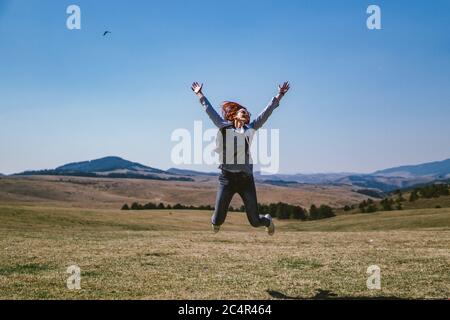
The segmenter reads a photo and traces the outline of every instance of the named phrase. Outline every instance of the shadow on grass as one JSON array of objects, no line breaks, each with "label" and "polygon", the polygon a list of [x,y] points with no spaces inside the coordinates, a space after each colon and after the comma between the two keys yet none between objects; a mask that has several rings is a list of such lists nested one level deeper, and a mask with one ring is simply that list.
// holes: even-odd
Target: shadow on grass
[{"label": "shadow on grass", "polygon": [[295,300],[401,300],[401,298],[394,296],[377,296],[373,297],[365,296],[340,296],[328,290],[318,289],[317,288],[315,296],[309,297],[289,296],[277,291],[268,289],[266,291],[271,297],[276,299]]}]

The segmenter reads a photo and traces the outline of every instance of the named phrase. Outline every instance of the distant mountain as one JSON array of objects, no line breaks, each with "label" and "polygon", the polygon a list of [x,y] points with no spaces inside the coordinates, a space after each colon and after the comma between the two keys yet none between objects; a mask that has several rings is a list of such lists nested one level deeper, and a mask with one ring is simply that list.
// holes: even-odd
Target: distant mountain
[{"label": "distant mountain", "polygon": [[412,177],[426,176],[430,176],[441,179],[450,178],[450,159],[445,159],[447,160],[426,163],[415,165],[411,165],[395,167],[382,170],[374,172],[373,175],[382,176]]},{"label": "distant mountain", "polygon": [[146,179],[159,180],[192,181],[194,180],[192,178],[180,175],[175,175],[169,172],[143,165],[139,163],[133,162],[115,156],[111,156],[89,161],[77,162],[66,164],[50,170],[26,171],[17,175],[64,175],[71,176],[94,177],[121,178]]},{"label": "distant mountain", "polygon": [[255,178],[262,180],[268,180],[275,181],[279,180],[286,181],[309,184],[328,184],[333,183],[337,180],[348,176],[356,173],[324,173],[302,174],[286,174],[264,175],[260,173],[262,172],[256,171],[254,174]]},{"label": "distant mountain", "polygon": [[[282,186],[295,186],[295,184],[326,185],[344,185],[355,186],[361,188],[378,190],[384,192],[388,192],[397,189],[405,187],[404,178],[392,177],[376,176],[369,174],[343,173],[315,174],[291,174],[263,175],[256,173],[255,177],[259,181],[263,183]],[[427,181],[415,179],[413,184],[425,182]]]},{"label": "distant mountain", "polygon": [[284,187],[291,186],[300,185],[300,183],[295,181],[283,180],[258,180],[258,182],[261,182],[267,184],[278,186],[286,186]]},{"label": "distant mountain", "polygon": [[114,156],[110,156],[94,160],[79,162],[70,163],[56,168],[55,171],[67,171],[90,172],[109,172],[111,171],[122,170],[141,171],[149,173],[166,173],[162,170],[146,166],[139,163],[133,162]]},{"label": "distant mountain", "polygon": [[355,186],[360,188],[378,190],[382,192],[389,192],[398,189],[409,188],[418,185],[425,184],[437,181],[444,181],[450,179],[450,159],[446,160],[415,165],[402,166],[380,170],[370,174],[344,173],[328,173],[306,174],[288,174],[266,175],[261,175],[260,172],[255,172],[255,177],[264,183],[272,184],[285,185],[295,185],[290,182],[324,185],[348,185]]},{"label": "distant mountain", "polygon": [[218,176],[219,174],[220,173],[209,172],[205,172],[190,170],[174,168],[169,168],[171,169],[166,170],[166,172],[178,175],[191,176]]},{"label": "distant mountain", "polygon": [[[347,185],[354,186],[361,190],[370,190],[367,192],[377,192],[381,195],[394,190],[407,188],[436,181],[442,181],[446,179],[450,179],[450,159],[442,161],[391,168],[377,171],[370,174],[348,173],[349,172],[337,173],[289,174],[262,175],[259,171],[254,172],[255,179],[259,182],[267,184],[282,186],[290,186],[294,187],[299,184],[326,185]],[[214,173],[209,173],[171,168],[168,172],[192,177],[208,175],[217,175]]]},{"label": "distant mountain", "polygon": [[379,190],[383,192],[390,192],[399,189],[409,188],[410,187],[421,184],[429,183],[438,180],[434,178],[425,176],[423,177],[414,177],[408,178],[404,177],[388,176],[378,176],[370,174],[362,174],[358,175],[352,175],[339,179],[334,182],[336,184],[343,184],[355,186],[362,188]]}]

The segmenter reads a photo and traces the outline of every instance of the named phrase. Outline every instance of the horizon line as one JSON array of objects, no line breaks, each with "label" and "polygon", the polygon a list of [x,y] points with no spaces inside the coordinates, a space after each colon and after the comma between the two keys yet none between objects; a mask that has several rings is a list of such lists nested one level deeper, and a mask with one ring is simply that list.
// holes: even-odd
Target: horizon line
[{"label": "horizon line", "polygon": [[[368,172],[342,171],[311,171],[303,172],[299,171],[294,173],[281,172],[274,174],[269,174],[266,176],[281,175],[307,175],[330,174],[345,174],[349,175],[356,174],[362,175],[367,174],[373,174],[377,172],[391,169],[395,168],[413,166],[436,163],[442,162],[450,160],[450,158],[445,158],[445,159],[426,162],[422,162],[413,164],[407,164],[389,167]],[[167,172],[171,169],[184,170],[196,172],[201,173],[213,173],[220,172],[220,170],[208,171],[191,169],[187,168],[173,167],[168,167],[167,169],[163,169],[140,163],[140,162],[129,160],[119,156],[105,156],[88,160],[74,161],[63,164],[54,168],[36,169],[28,169],[20,172],[12,173],[6,173],[0,172],[0,175],[9,176],[14,175],[18,175],[25,172],[29,171],[33,171],[54,170],[58,167],[70,164],[93,161],[108,158],[119,158],[123,160],[139,164],[144,166],[149,167]],[[253,172],[256,173],[261,173],[260,169]]]}]

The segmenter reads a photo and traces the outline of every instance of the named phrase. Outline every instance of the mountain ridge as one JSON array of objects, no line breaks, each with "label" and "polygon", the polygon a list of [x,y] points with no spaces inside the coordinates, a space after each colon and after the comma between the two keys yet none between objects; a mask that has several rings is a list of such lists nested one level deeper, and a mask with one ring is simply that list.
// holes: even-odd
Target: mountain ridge
[{"label": "mountain ridge", "polygon": [[92,160],[70,163],[59,166],[54,169],[25,171],[14,175],[53,175],[87,177],[121,178],[142,179],[177,181],[194,181],[192,178],[184,176],[172,174],[163,170],[143,165],[136,162],[132,162],[116,156],[108,156],[101,158]]},{"label": "mountain ridge", "polygon": [[[300,184],[331,185],[349,185],[366,189],[374,189],[385,192],[412,187],[416,185],[423,184],[450,179],[450,159],[424,163],[414,165],[406,165],[379,170],[369,174],[347,173],[341,173],[285,174],[263,175],[258,171],[254,172],[255,179],[263,183],[286,186]],[[27,171],[14,175],[70,175],[92,177],[127,178],[185,181],[194,181],[196,177],[208,178],[219,175],[214,172],[205,172],[185,169],[171,168],[164,170],[144,165],[115,156],[109,156],[97,159],[70,163],[48,170]]]},{"label": "mountain ridge", "polygon": [[411,176],[424,176],[426,175],[443,176],[444,179],[446,175],[450,175],[450,159],[444,159],[446,160],[438,161],[428,162],[415,165],[404,165],[385,169],[376,171],[372,174],[377,175],[394,175],[401,176],[405,173]]},{"label": "mountain ridge", "polygon": [[184,169],[174,168],[170,168],[165,171],[174,174],[180,175],[191,176],[201,175],[212,176],[216,176],[220,174],[217,172],[206,172],[194,170]]},{"label": "mountain ridge", "polygon": [[124,169],[132,169],[136,170],[140,169],[145,170],[156,173],[164,173],[164,170],[159,169],[143,165],[139,163],[129,161],[117,156],[108,156],[97,159],[78,162],[74,162],[63,165],[56,168],[53,170],[66,171],[95,172],[104,172],[113,170]]}]

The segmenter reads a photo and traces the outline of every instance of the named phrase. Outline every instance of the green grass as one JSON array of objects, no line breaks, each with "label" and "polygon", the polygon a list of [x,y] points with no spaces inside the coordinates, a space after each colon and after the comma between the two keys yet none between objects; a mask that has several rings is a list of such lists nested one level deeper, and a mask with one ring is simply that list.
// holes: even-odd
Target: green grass
[{"label": "green grass", "polygon": [[[125,212],[118,210],[87,209],[10,205],[0,205],[0,299],[238,299],[333,298],[416,298],[439,299],[448,298],[450,290],[450,209],[410,210],[369,214],[347,215],[319,221],[304,222],[276,221],[277,231],[274,237],[269,237],[263,230],[250,227],[243,213],[231,213],[219,234],[211,234],[209,222],[210,212],[194,211],[151,211]],[[366,289],[367,267],[374,264],[381,266],[382,290]],[[70,264],[81,267],[81,290],[72,291],[66,288],[67,268]]]},{"label": "green grass", "polygon": [[283,258],[278,261],[279,265],[286,268],[302,270],[303,269],[310,268],[314,269],[322,267],[323,266],[319,263],[315,261],[311,260],[306,260],[295,258],[285,257],[287,258]]},{"label": "green grass", "polygon": [[[421,198],[413,202],[408,201],[402,202],[402,206],[403,205],[405,209],[417,209],[436,208],[434,207],[439,206],[442,208],[450,208],[450,196],[441,196],[437,198]],[[409,194],[404,195],[405,199],[409,199]]]},{"label": "green grass", "polygon": [[0,275],[3,276],[8,276],[14,274],[36,274],[42,271],[45,271],[51,269],[48,265],[45,265],[30,263],[26,264],[4,265],[0,265]]},{"label": "green grass", "polygon": [[423,230],[427,229],[440,230],[450,230],[450,208],[443,208],[439,209],[398,210],[392,211],[380,211],[373,213],[365,213],[342,215],[328,219],[313,221],[292,223],[285,226],[286,230],[307,231],[356,231],[411,230]]}]

